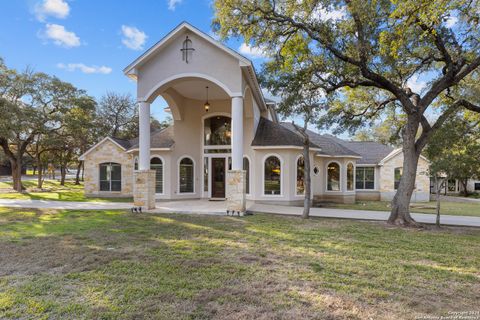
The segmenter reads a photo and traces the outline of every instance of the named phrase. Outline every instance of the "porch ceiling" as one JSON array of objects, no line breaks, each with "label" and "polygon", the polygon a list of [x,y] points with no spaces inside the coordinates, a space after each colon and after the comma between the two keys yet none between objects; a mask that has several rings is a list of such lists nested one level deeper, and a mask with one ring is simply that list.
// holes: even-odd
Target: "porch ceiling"
[{"label": "porch ceiling", "polygon": [[221,88],[217,85],[209,81],[201,79],[188,79],[174,83],[171,87],[172,88],[185,98],[199,100],[206,100],[206,86],[209,86],[208,93],[208,100],[222,100],[229,99],[229,95]]}]

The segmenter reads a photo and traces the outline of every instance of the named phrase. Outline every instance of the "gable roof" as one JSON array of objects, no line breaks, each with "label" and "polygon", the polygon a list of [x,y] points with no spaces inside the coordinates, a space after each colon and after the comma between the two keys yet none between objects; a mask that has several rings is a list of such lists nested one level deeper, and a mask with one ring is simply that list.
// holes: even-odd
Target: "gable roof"
[{"label": "gable roof", "polygon": [[157,52],[161,50],[164,46],[168,45],[177,33],[187,30],[193,33],[222,50],[233,56],[246,66],[248,65],[252,65],[251,61],[245,57],[234,50],[226,46],[187,22],[185,20],[176,27],[141,55],[131,63],[123,70],[124,74],[135,79],[136,75],[133,73],[131,73],[134,69],[140,66],[145,62],[153,55]]},{"label": "gable roof", "polygon": [[100,145],[107,141],[111,141],[112,142],[120,148],[124,150],[125,151],[129,148],[125,146],[129,144],[129,141],[110,137],[106,136],[108,137],[106,137],[97,143],[89,149],[79,157],[79,160],[83,161],[86,155],[93,151],[94,150]]},{"label": "gable roof", "polygon": [[[303,147],[303,141],[301,137],[294,131],[288,129],[278,123],[276,123],[263,117],[261,117],[256,131],[255,136],[251,144],[252,147],[280,147],[278,146],[287,147]],[[311,141],[310,146],[312,148],[321,149],[318,145]]]},{"label": "gable roof", "polygon": [[[150,136],[150,149],[170,149],[175,143],[173,136],[174,132],[173,131],[173,124],[171,126],[158,130],[152,132]],[[128,141],[131,145],[128,151],[133,151],[139,149],[139,139],[138,137]]]},{"label": "gable roof", "polygon": [[[321,154],[331,156],[340,156],[347,157],[345,156],[356,157],[360,157],[359,154],[349,149],[325,135],[321,135],[310,130],[307,130],[307,134],[309,135],[311,142],[317,145],[321,148],[322,152]],[[293,132],[295,129],[292,123],[282,122],[281,125],[285,128]]]},{"label": "gable roof", "polygon": [[266,109],[266,103],[256,75],[255,67],[249,59],[223,44],[197,28],[185,21],[176,27],[131,63],[123,69],[124,74],[133,80],[137,80],[137,73],[136,69],[148,60],[165,46],[169,44],[174,38],[177,33],[187,30],[193,33],[223,51],[237,59],[241,68],[245,68],[247,76],[246,78],[261,109]]}]

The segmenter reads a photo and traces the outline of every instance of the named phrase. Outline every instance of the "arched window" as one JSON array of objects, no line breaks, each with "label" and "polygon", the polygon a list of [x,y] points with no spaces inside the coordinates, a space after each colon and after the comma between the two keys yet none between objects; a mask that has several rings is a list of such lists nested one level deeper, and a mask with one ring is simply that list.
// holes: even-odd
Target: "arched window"
[{"label": "arched window", "polygon": [[150,168],[151,170],[155,170],[155,176],[156,180],[155,185],[155,193],[159,194],[163,194],[163,163],[161,159],[157,157],[155,157],[151,159],[150,164]]},{"label": "arched window", "polygon": [[332,162],[328,164],[327,169],[327,190],[330,191],[340,191],[340,167],[338,163]]},{"label": "arched window", "polygon": [[264,195],[281,195],[281,163],[279,159],[275,156],[270,156],[265,160],[264,167]]},{"label": "arched window", "polygon": [[349,191],[353,191],[354,189],[354,167],[353,163],[349,163],[347,166],[347,190]]},{"label": "arched window", "polygon": [[296,195],[304,195],[305,193],[305,167],[304,158],[305,157],[301,156],[297,159],[296,168]]},{"label": "arched window", "polygon": [[194,165],[193,160],[187,157],[185,157],[180,161],[179,166],[179,192],[182,193],[193,193],[194,191]]},{"label": "arched window", "polygon": [[121,165],[117,163],[113,163],[109,162],[110,163],[104,163],[100,164],[99,168],[100,186],[100,191],[121,191]]},{"label": "arched window", "polygon": [[249,159],[246,157],[244,157],[243,160],[243,170],[247,171],[246,172],[246,194],[249,194],[249,184],[250,172]]},{"label": "arched window", "polygon": [[224,116],[215,116],[204,119],[204,142],[205,146],[231,146],[231,118]]}]

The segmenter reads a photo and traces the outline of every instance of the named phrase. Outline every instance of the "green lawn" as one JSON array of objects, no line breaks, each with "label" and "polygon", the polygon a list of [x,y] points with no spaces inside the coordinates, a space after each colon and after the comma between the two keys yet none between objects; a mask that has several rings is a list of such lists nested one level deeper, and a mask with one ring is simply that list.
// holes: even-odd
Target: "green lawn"
[{"label": "green lawn", "polygon": [[0,208],[0,319],[9,319],[254,319],[413,319],[423,314],[441,315],[451,311],[477,311],[480,292],[480,231],[475,229],[409,230],[387,227],[381,223],[318,219],[303,221],[299,218],[257,214],[242,218],[211,216],[160,214],[132,214],[126,211],[47,211]]},{"label": "green lawn", "polygon": [[79,185],[75,185],[72,181],[66,181],[65,186],[60,185],[59,181],[53,180],[46,180],[43,185],[43,190],[37,190],[37,181],[35,180],[22,181],[26,189],[23,193],[14,192],[12,189],[12,182],[0,182],[0,199],[23,199],[46,200],[71,201],[97,201],[120,202],[131,202],[132,198],[97,198],[85,197],[84,193],[83,184]]},{"label": "green lawn", "polygon": [[[480,216],[480,203],[458,203],[441,201],[441,214],[451,215]],[[331,203],[325,204],[321,204],[322,207],[327,207],[343,209],[374,210],[372,211],[391,211],[390,202],[380,201],[358,201],[354,204],[337,204]],[[420,213],[436,214],[436,202],[433,201],[428,203],[416,203],[411,205],[411,212]]]}]

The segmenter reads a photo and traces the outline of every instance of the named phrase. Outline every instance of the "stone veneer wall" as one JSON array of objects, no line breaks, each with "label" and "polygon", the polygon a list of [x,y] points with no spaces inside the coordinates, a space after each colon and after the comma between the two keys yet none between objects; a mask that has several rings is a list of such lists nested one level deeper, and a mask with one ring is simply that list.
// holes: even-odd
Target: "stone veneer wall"
[{"label": "stone veneer wall", "polygon": [[[128,154],[121,148],[110,140],[106,140],[85,156],[84,164],[85,164],[84,188],[86,196],[113,196],[126,197],[133,196],[133,178],[132,174],[133,170],[133,159],[132,155]],[[99,165],[106,162],[113,162],[121,164],[122,180],[122,187],[120,192],[107,192],[99,190]]]},{"label": "stone veneer wall", "polygon": [[134,194],[134,205],[140,207],[150,210],[155,208],[155,170],[139,170],[134,172],[135,181]]},{"label": "stone veneer wall", "polygon": [[226,176],[226,188],[227,210],[229,211],[240,212],[241,216],[245,213],[246,209],[246,193],[245,195],[246,187],[246,170],[228,170]]},{"label": "stone veneer wall", "polygon": [[[385,162],[383,166],[380,169],[380,184],[379,188],[382,201],[388,201],[392,200],[396,192],[394,188],[394,170],[398,167],[403,167],[403,153],[401,152],[394,157]],[[428,174],[429,164],[425,159],[421,158],[420,157],[417,169],[416,188],[412,196],[412,202],[420,202],[429,201],[430,195],[430,179]]]}]

